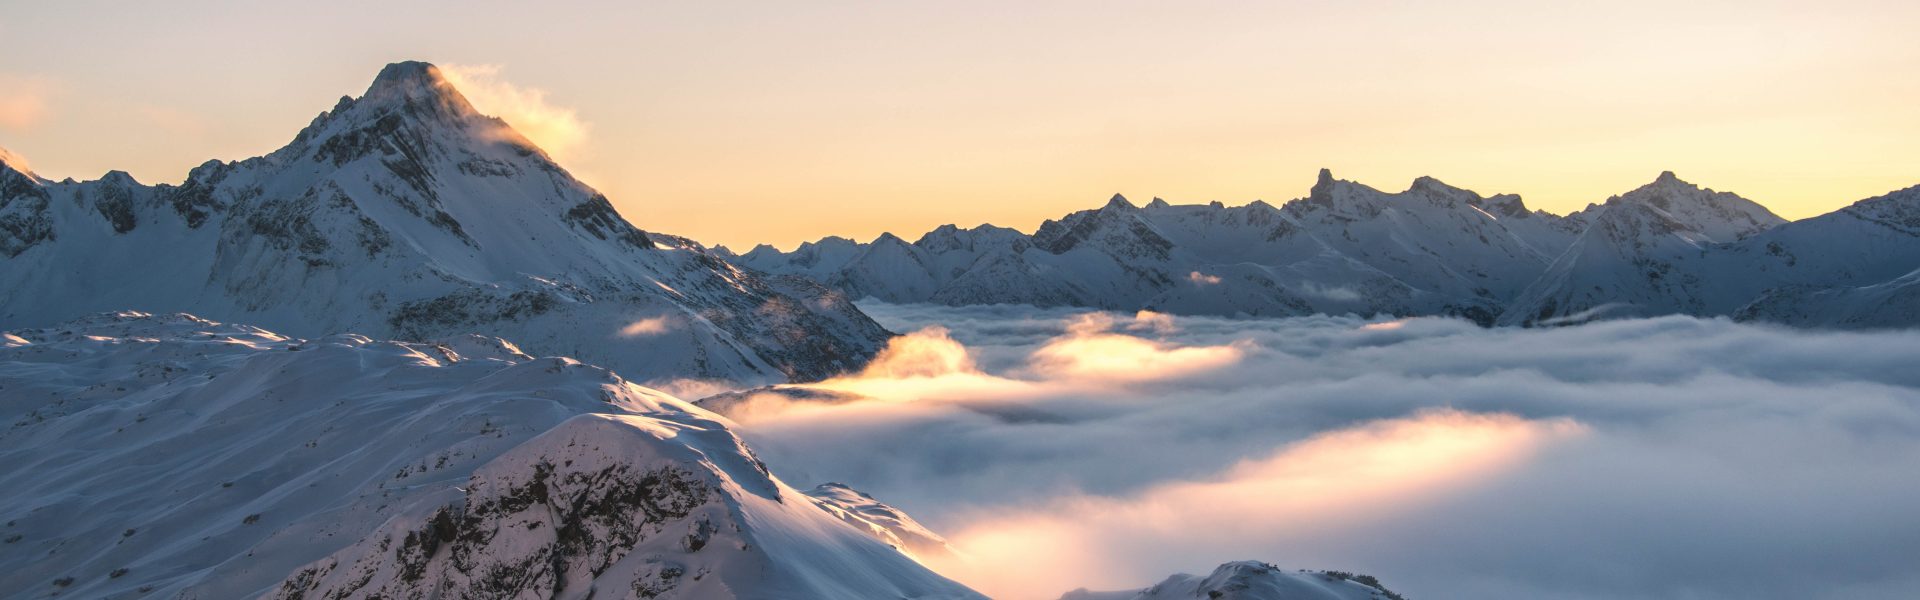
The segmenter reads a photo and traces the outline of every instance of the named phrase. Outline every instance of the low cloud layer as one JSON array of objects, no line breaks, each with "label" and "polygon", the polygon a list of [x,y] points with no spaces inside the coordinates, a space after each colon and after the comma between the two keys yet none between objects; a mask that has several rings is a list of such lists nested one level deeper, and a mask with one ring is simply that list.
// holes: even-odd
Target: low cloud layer
[{"label": "low cloud layer", "polygon": [[1680,317],[1606,322],[1548,330],[1484,329],[1446,318],[1377,322],[1331,317],[1236,320],[1020,308],[864,305],[895,331],[914,331],[865,373],[820,384],[855,402],[768,402],[739,421],[777,473],[792,481],[843,481],[897,505],[950,538],[972,561],[935,567],[998,598],[1052,598],[1074,587],[1126,588],[1240,559],[1372,573],[1414,598],[1798,598],[1883,596],[1920,587],[1920,521],[1910,517],[1920,497],[1920,332],[1818,333]]}]

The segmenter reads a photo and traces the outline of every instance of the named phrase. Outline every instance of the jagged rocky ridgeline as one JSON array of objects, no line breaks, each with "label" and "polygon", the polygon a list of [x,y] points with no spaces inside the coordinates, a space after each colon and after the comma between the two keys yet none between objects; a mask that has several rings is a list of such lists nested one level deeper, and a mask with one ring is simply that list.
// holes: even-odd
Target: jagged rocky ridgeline
[{"label": "jagged rocky ridgeline", "polygon": [[43,180],[10,155],[0,151],[0,290],[0,328],[42,327],[101,311],[191,312],[211,318],[252,323],[306,338],[350,331],[376,337],[420,340],[469,332],[504,337],[537,354],[576,356],[644,381],[662,377],[720,379],[748,384],[817,379],[857,366],[869,358],[889,335],[838,294],[802,279],[764,276],[740,270],[691,240],[641,231],[615,212],[605,197],[578,181],[503,121],[477,113],[431,64],[408,62],[388,65],[360,98],[342,98],[277,152],[236,162],[211,161],[193,170],[182,185],[143,185],[120,171],[86,182]]},{"label": "jagged rocky ridgeline", "polygon": [[1229,316],[1285,316],[1321,313],[1460,316],[1485,324],[1533,325],[1575,322],[1596,317],[1686,314],[1833,327],[1909,327],[1920,321],[1920,186],[1869,199],[1830,214],[1790,223],[1738,195],[1705,189],[1663,172],[1654,182],[1564,217],[1527,208],[1516,195],[1483,196],[1423,176],[1403,192],[1387,193],[1323,172],[1307,197],[1277,207],[1258,201],[1246,206],[1172,205],[1159,199],[1140,207],[1116,195],[1104,207],[1045,222],[1033,235],[987,224],[970,230],[945,225],[910,243],[889,233],[867,243],[831,237],[785,252],[762,245],[731,259],[757,271],[807,277],[856,297],[956,305],[1011,303]]},{"label": "jagged rocky ridgeline", "polygon": [[978,598],[966,588],[923,568],[905,552],[939,552],[946,543],[899,511],[842,485],[798,491],[775,478],[717,415],[570,358],[532,358],[498,337],[467,336],[430,343],[383,342],[349,334],[308,340],[190,317],[121,313],[93,316],[55,328],[12,331],[0,336],[0,481],[0,587],[9,597],[150,598]]}]

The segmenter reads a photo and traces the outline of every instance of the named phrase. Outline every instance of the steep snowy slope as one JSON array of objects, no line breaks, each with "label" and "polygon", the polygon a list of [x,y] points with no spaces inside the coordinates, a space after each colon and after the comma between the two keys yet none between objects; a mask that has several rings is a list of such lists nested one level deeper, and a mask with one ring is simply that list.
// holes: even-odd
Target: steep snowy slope
[{"label": "steep snowy slope", "polygon": [[348,331],[409,340],[472,332],[505,337],[537,353],[578,356],[642,380],[666,377],[716,378],[749,383],[823,377],[862,363],[888,335],[839,296],[815,289],[794,297],[795,284],[773,284],[686,240],[643,233],[614,212],[607,199],[576,180],[503,122],[477,113],[431,64],[398,62],[384,69],[362,97],[342,99],[277,152],[234,163],[211,161],[193,170],[183,185],[144,186],[118,171],[92,182],[47,182],[10,162],[0,168],[0,288],[17,291],[0,298],[0,327],[46,326],[89,313],[112,310],[180,311],[259,324],[295,335],[312,336]]},{"label": "steep snowy slope", "polygon": [[1545,324],[1602,316],[1647,316],[1676,313],[1702,315],[1723,314],[1735,307],[1723,299],[1742,296],[1732,290],[1741,274],[1720,272],[1705,266],[1719,246],[1743,239],[1786,222],[1761,206],[1733,194],[1701,188],[1665,172],[1652,183],[1612,199],[1591,212],[1589,225],[1564,253],[1506,309],[1499,322],[1512,325]]},{"label": "steep snowy slope", "polygon": [[1912,187],[1855,203],[1834,213],[1782,225],[1738,242],[1708,258],[1705,269],[1745,275],[1725,278],[1729,297],[1720,299],[1725,304],[1745,303],[1733,311],[1737,318],[1804,325],[1852,327],[1890,327],[1920,325],[1920,300],[1916,296],[1914,268],[1920,267],[1920,187]]},{"label": "steep snowy slope", "polygon": [[1428,177],[1419,178],[1404,192],[1389,195],[1356,183],[1336,180],[1324,170],[1308,199],[1287,205],[1287,211],[1339,252],[1374,267],[1415,288],[1430,291],[1463,304],[1475,301],[1491,308],[1513,296],[1534,279],[1572,235],[1552,226],[1509,229],[1508,222],[1551,221],[1554,216],[1527,212],[1515,196],[1499,196],[1489,199]]},{"label": "steep snowy slope", "polygon": [[1733,313],[1735,319],[1747,321],[1762,321],[1797,325],[1842,328],[1890,328],[1911,327],[1920,322],[1920,269],[1885,282],[1861,286],[1820,287],[1788,284],[1771,289]]},{"label": "steep snowy slope", "polygon": [[500,339],[471,336],[430,344],[382,342],[351,334],[308,340],[190,317],[120,313],[90,317],[59,328],[16,330],[0,336],[0,435],[0,537],[0,589],[9,597],[133,598],[368,597],[950,598],[977,595],[928,571],[835,511],[773,478],[718,416],[569,358],[530,358]]},{"label": "steep snowy slope", "polygon": [[1225,563],[1208,576],[1176,574],[1153,586],[1142,590],[1095,592],[1082,589],[1066,594],[1060,600],[1185,600],[1198,598],[1224,600],[1405,600],[1401,596],[1384,588],[1372,577],[1335,571],[1286,571],[1269,564],[1251,561]]}]

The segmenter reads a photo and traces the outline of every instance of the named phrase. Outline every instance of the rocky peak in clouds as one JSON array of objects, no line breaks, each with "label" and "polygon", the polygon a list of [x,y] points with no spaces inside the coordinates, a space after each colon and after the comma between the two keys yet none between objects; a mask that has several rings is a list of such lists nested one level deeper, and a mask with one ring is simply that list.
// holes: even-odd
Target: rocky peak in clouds
[{"label": "rocky peak in clouds", "polygon": [[102,310],[196,311],[217,318],[251,321],[309,337],[351,331],[386,337],[421,339],[476,332],[508,338],[534,353],[574,355],[606,364],[637,378],[725,379],[749,384],[824,377],[862,364],[889,334],[837,294],[759,277],[684,239],[649,234],[620,217],[607,198],[577,180],[504,122],[481,114],[429,63],[407,62],[387,66],[359,98],[345,98],[313,120],[286,146],[260,158],[201,164],[179,185],[144,186],[119,172],[88,182],[46,182],[8,167],[0,176],[0,244],[7,258],[0,285],[37,292],[0,297],[0,324],[32,327]]},{"label": "rocky peak in clouds", "polygon": [[970,229],[963,229],[951,224],[939,227],[925,234],[913,244],[936,254],[960,251],[975,251],[997,246],[1015,246],[1029,242],[1027,236],[1014,229],[989,225],[983,225]]}]

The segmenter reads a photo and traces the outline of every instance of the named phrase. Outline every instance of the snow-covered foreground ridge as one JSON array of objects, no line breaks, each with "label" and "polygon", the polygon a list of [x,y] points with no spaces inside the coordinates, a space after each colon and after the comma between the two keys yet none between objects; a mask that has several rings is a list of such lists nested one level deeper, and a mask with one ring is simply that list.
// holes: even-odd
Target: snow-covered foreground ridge
[{"label": "snow-covered foreground ridge", "polygon": [[124,312],[89,317],[57,328],[15,330],[0,337],[0,469],[0,588],[8,597],[363,598],[973,598],[979,595],[920,566],[894,546],[912,520],[853,491],[818,500],[777,480],[717,415],[568,358],[532,358],[499,338],[469,336],[428,343],[382,342],[351,334],[308,340],[190,317]]},{"label": "snow-covered foreground ridge", "polygon": [[420,340],[471,333],[505,337],[537,354],[575,356],[644,382],[664,378],[721,379],[744,383],[818,379],[859,366],[889,335],[839,295],[798,278],[765,277],[739,270],[691,240],[641,231],[614,211],[608,199],[577,180],[504,122],[481,114],[430,64],[407,62],[387,65],[360,98],[342,98],[281,148],[265,156],[233,162],[210,161],[194,169],[181,185],[144,185],[118,170],[93,181],[48,181],[0,150],[0,290],[0,328],[45,327],[101,311],[186,312],[307,337],[353,332],[383,338]]},{"label": "snow-covered foreground ridge", "polygon": [[1663,172],[1654,182],[1565,216],[1528,209],[1516,195],[1483,196],[1424,176],[1400,193],[1382,191],[1323,172],[1307,196],[1277,207],[1258,200],[1246,206],[1173,205],[1159,199],[1140,207],[1117,195],[1101,208],[1074,213],[1041,225],[1033,235],[989,224],[966,230],[946,225],[910,242],[888,233],[866,244],[832,236],[785,253],[764,244],[732,259],[757,271],[805,276],[854,296],[899,303],[1071,306],[1215,316],[1337,314],[1465,317],[1484,324],[1557,324],[1593,318],[1684,314],[1833,327],[1908,327],[1920,321],[1920,186],[1865,200],[1826,215],[1790,223],[1741,196],[1700,187]]}]

